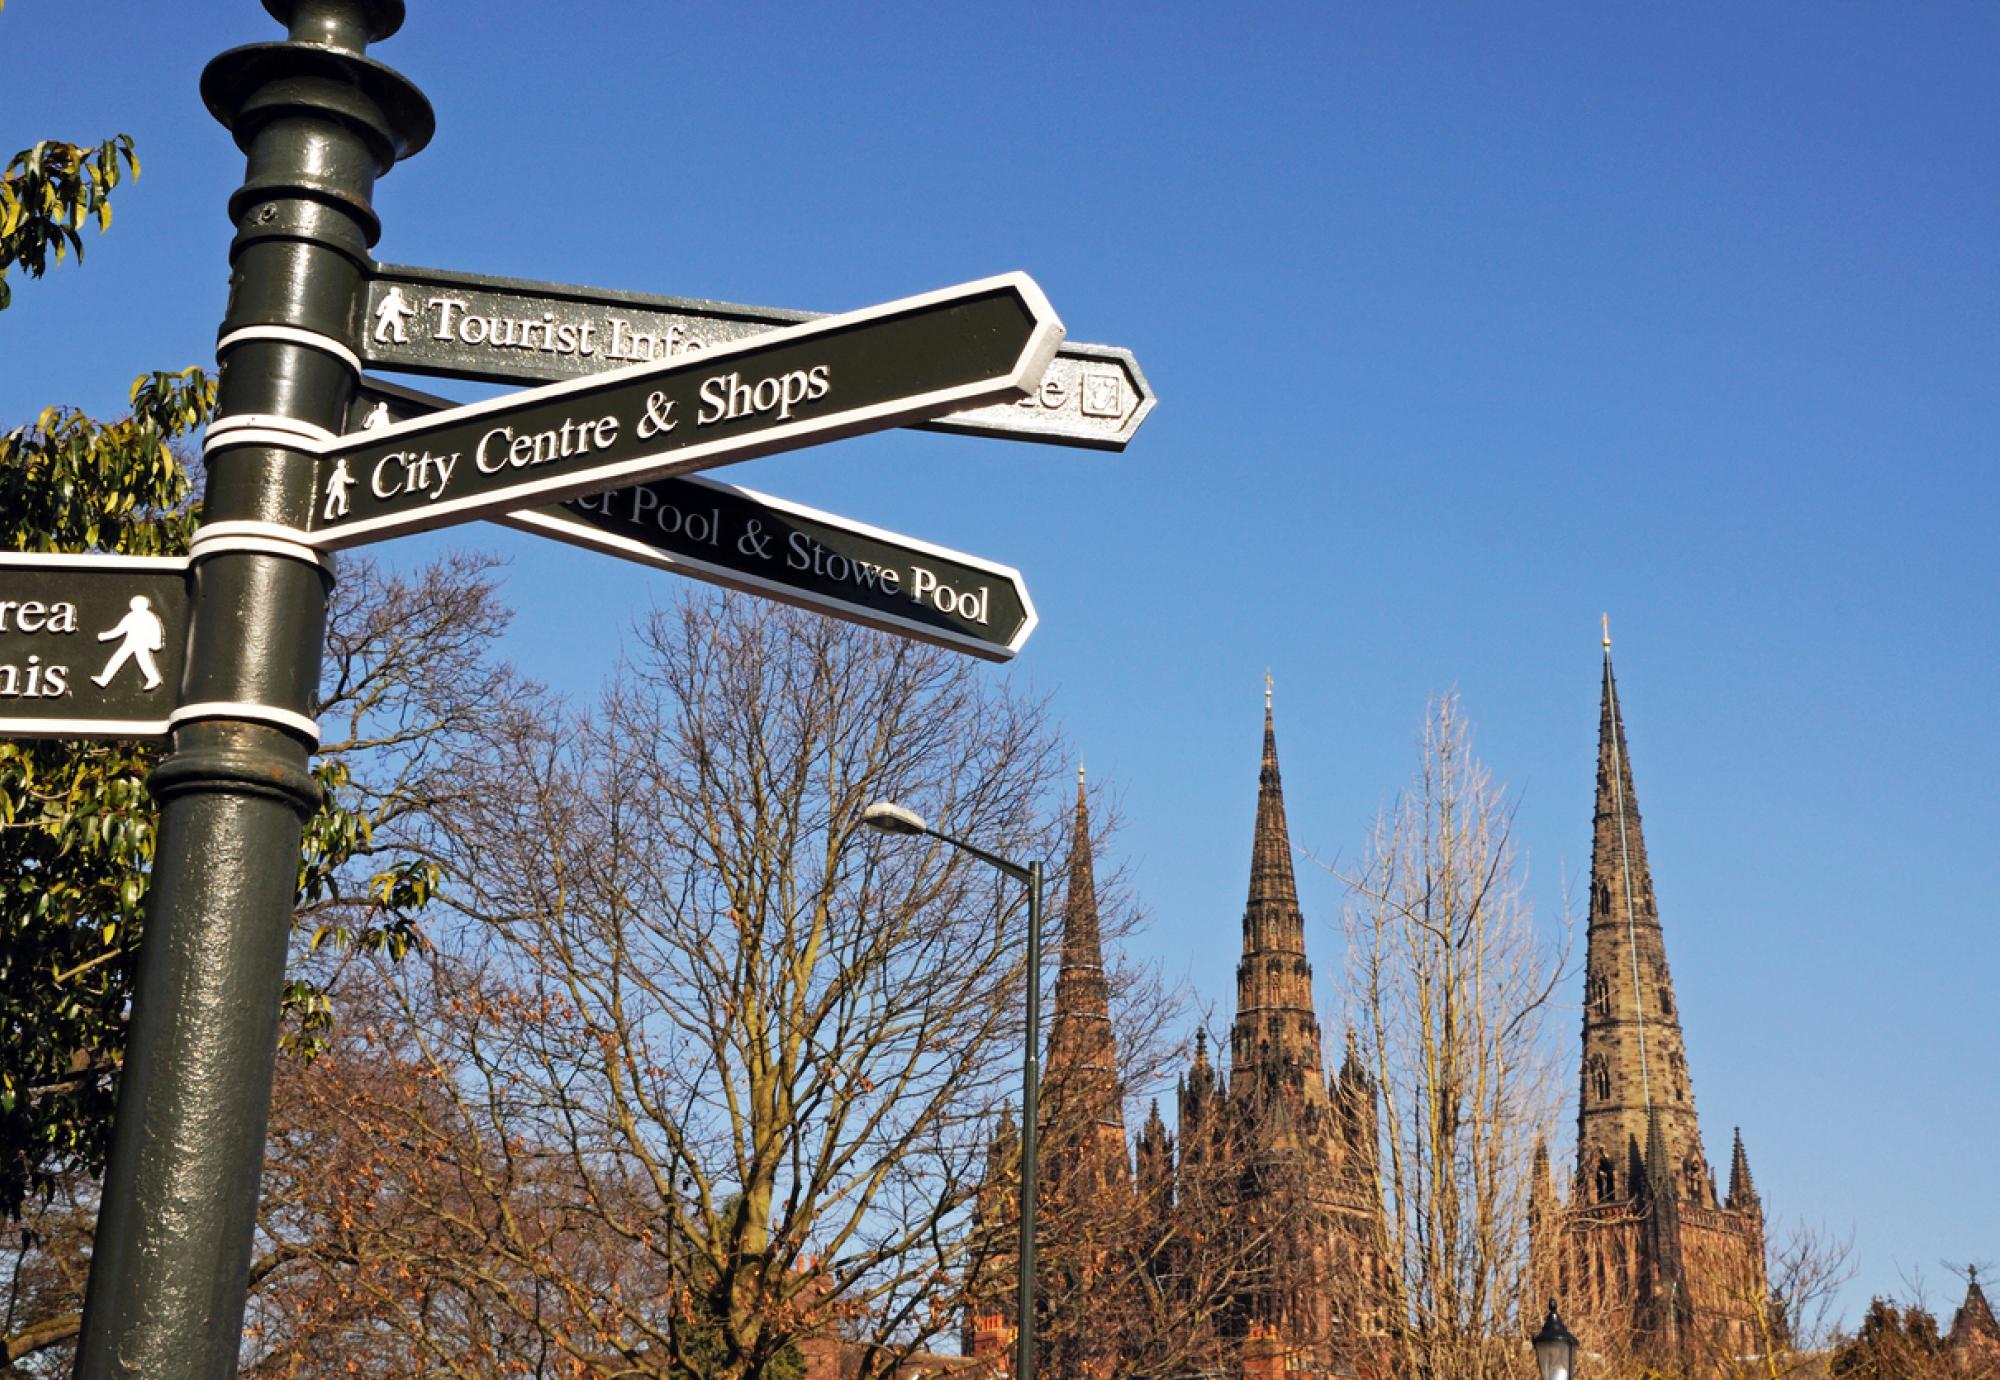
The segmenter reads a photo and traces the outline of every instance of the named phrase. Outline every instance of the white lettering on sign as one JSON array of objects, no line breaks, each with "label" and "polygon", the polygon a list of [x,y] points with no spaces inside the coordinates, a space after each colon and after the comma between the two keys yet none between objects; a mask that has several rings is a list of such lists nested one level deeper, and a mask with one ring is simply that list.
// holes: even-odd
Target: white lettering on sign
[{"label": "white lettering on sign", "polygon": [[604,353],[609,358],[641,362],[700,351],[707,346],[703,339],[689,335],[682,323],[672,322],[660,331],[635,330],[627,319],[613,316],[606,319],[609,339]]},{"label": "white lettering on sign", "polygon": [[[460,456],[457,452],[441,456],[425,451],[420,452],[402,451],[392,452],[380,458],[371,472],[370,490],[377,499],[388,499],[404,493],[423,493],[432,502],[443,496]],[[347,460],[343,457],[328,485],[329,495],[326,516],[332,518],[345,514],[346,503],[344,487],[340,495],[339,512],[334,511],[334,485],[344,474]]]},{"label": "white lettering on sign", "polygon": [[918,565],[913,571],[911,602],[928,602],[939,611],[983,625],[987,624],[990,607],[990,587],[983,585],[976,590],[960,591],[939,581],[935,573]]},{"label": "white lettering on sign", "polygon": [[571,506],[583,511],[600,513],[641,525],[649,524],[665,534],[684,536],[690,543],[718,548],[722,545],[722,521],[719,507],[703,511],[690,511],[670,503],[663,503],[658,494],[645,485],[628,489],[607,491],[573,500]]},{"label": "white lettering on sign", "polygon": [[804,532],[794,530],[788,537],[785,565],[792,570],[807,570],[836,583],[848,583],[865,590],[878,591],[893,595],[900,592],[902,571],[829,550]]},{"label": "white lettering on sign", "polygon": [[789,419],[795,406],[803,402],[820,400],[831,392],[830,366],[822,365],[806,370],[796,370],[748,383],[735,371],[704,380],[697,391],[701,402],[696,424],[703,425],[748,416],[774,413],[779,420]]},{"label": "white lettering on sign", "polygon": [[31,633],[44,632],[58,634],[74,633],[77,629],[77,611],[75,605],[67,602],[46,603],[32,600],[26,601],[0,600],[0,634],[12,631]]},{"label": "white lettering on sign", "polygon": [[[73,603],[61,602],[0,600],[0,633],[69,634],[78,631],[77,608]],[[39,655],[30,655],[24,664],[0,664],[0,698],[58,698],[68,694],[68,666],[44,662]]]},{"label": "white lettering on sign", "polygon": [[39,656],[30,655],[24,666],[10,663],[0,665],[0,698],[61,698],[69,693],[67,681],[68,667],[57,664],[43,665]]},{"label": "white lettering on sign", "polygon": [[[554,312],[544,311],[539,318],[506,316],[474,312],[468,299],[441,295],[428,299],[425,305],[436,312],[436,324],[431,333],[432,339],[470,345],[589,357],[596,353],[594,322],[564,322],[556,320]],[[392,287],[379,310],[376,340],[389,343],[378,321],[392,300],[400,300],[400,290]],[[392,338],[398,343],[404,343],[400,333]]]},{"label": "white lettering on sign", "polygon": [[[510,425],[487,430],[475,449],[475,466],[482,474],[494,474],[505,468],[525,468],[575,456],[606,448],[615,442],[620,426],[615,415],[607,415],[591,421],[578,422],[566,418],[559,427],[539,432],[517,434]],[[495,449],[489,454],[490,443]]]}]

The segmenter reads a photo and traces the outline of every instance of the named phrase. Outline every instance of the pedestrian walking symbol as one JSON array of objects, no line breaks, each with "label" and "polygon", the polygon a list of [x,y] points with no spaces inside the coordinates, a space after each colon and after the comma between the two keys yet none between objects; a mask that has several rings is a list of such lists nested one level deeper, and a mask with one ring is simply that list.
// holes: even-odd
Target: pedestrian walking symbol
[{"label": "pedestrian walking symbol", "polygon": [[[322,513],[322,518],[329,521],[345,516],[349,509],[349,492],[354,482],[348,459],[343,456],[326,482],[326,498]],[[365,422],[363,430],[374,429]]]},{"label": "pedestrian walking symbol", "polygon": [[122,640],[101,673],[91,678],[99,687],[107,687],[126,661],[136,661],[143,677],[145,691],[152,691],[163,682],[153,655],[165,646],[165,630],[162,621],[152,610],[150,602],[145,596],[133,596],[130,601],[128,614],[113,627],[96,635],[99,642]]},{"label": "pedestrian walking symbol", "polygon": [[376,308],[374,330],[374,339],[381,343],[408,344],[407,323],[416,312],[398,288],[392,288]]}]

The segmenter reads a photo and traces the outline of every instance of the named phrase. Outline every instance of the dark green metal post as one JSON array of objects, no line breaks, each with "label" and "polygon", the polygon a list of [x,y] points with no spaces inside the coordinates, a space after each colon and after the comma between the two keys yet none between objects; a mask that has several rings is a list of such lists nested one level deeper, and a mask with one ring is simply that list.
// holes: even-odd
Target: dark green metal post
[{"label": "dark green metal post", "polygon": [[315,498],[312,462],[287,443],[338,430],[357,375],[353,348],[367,252],[380,231],[369,201],[375,178],[426,143],[433,125],[428,103],[408,80],[363,56],[364,47],[401,27],[403,0],[265,0],[265,8],[288,27],[288,41],[240,48],[217,57],[202,76],[203,99],[247,155],[247,178],[228,206],[235,224],[230,299],[219,337],[219,413],[210,428],[203,527],[197,535],[190,651],[167,757],[149,781],[161,815],[135,1004],[90,1275],[77,1376],[189,1380],[236,1374],[274,1066],[278,1014],[303,825],[321,798],[309,768],[317,732],[311,720],[331,568],[299,539]]},{"label": "dark green metal post", "polygon": [[1020,1222],[1017,1312],[1017,1380],[1035,1380],[1035,1238],[1038,1168],[1039,1034],[1042,884],[1042,861],[1029,863],[1026,878],[1029,907],[1029,928],[1026,967],[1026,1031],[1023,1077],[1022,1163],[1019,1211]]}]

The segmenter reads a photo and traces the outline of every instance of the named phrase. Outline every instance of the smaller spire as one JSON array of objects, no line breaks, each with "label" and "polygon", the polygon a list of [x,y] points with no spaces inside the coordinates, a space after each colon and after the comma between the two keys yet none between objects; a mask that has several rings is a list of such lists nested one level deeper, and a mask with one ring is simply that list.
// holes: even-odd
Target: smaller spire
[{"label": "smaller spire", "polygon": [[1728,1191],[1725,1202],[1727,1207],[1733,1210],[1752,1209],[1760,1205],[1749,1166],[1739,1126],[1735,1131]]},{"label": "smaller spire", "polygon": [[1647,1112],[1647,1139],[1643,1163],[1649,1190],[1656,1197],[1677,1197],[1677,1181],[1669,1158],[1659,1108],[1649,1108]]},{"label": "smaller spire", "polygon": [[1976,1266],[1967,1265],[1967,1290],[1966,1299],[1955,1313],[1948,1337],[1950,1348],[1965,1360],[1982,1361],[2000,1355],[2000,1326],[1980,1284]]},{"label": "smaller spire", "polygon": [[[1531,1165],[1531,1200],[1537,1204],[1547,1204],[1553,1202],[1555,1194],[1555,1181],[1546,1137],[1538,1132],[1534,1138]],[[1540,1211],[1536,1208],[1530,1211]]]}]

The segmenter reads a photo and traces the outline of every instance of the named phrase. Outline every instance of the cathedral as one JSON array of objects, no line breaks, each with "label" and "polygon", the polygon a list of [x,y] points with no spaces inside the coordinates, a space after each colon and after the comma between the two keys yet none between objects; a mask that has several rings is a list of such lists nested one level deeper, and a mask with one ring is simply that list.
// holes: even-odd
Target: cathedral
[{"label": "cathedral", "polygon": [[[1121,1078],[1105,971],[1085,795],[1079,772],[1058,976],[1043,1081],[1037,1332],[1044,1337],[1041,1373],[1063,1380],[1136,1373],[1241,1380],[1327,1380],[1385,1375],[1398,1312],[1377,1160],[1378,1091],[1350,1041],[1337,1071],[1330,1071],[1315,1008],[1268,688],[1236,996],[1224,1069],[1200,1035],[1177,1088],[1177,1123],[1170,1133],[1156,1103],[1128,1149]],[[1739,1135],[1721,1194],[1702,1143],[1641,827],[1606,635],[1593,840],[1576,1168],[1561,1192],[1542,1146],[1534,1157],[1526,1319],[1552,1297],[1589,1352],[1646,1357],[1664,1370],[1703,1374],[1722,1358],[1761,1355],[1784,1326],[1765,1290],[1762,1210]],[[964,1319],[961,1349],[992,1375],[1011,1373],[1015,1287],[1011,1256],[997,1247],[978,1269],[975,1301]],[[1011,1222],[1016,1127],[1002,1120],[976,1213],[998,1243]],[[1127,1354],[1170,1332],[1179,1351],[1171,1359]],[[1061,1316],[1062,1301],[1087,1301],[1083,1326]],[[1110,1221],[1132,1224],[1122,1236],[1083,1225]]]},{"label": "cathedral", "polygon": [[1559,1199],[1544,1152],[1538,1152],[1530,1223],[1538,1297],[1553,1298],[1588,1350],[1640,1356],[1664,1367],[1702,1374],[1735,1359],[1763,1356],[1782,1344],[1784,1323],[1769,1298],[1765,1276],[1764,1218],[1740,1133],[1735,1137],[1725,1193],[1705,1153],[1643,833],[1606,632],[1604,647],[1575,1162],[1566,1200]]}]

